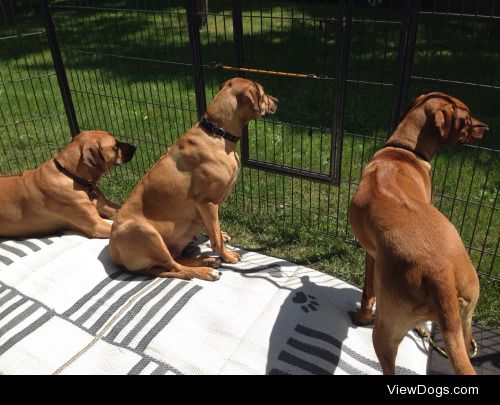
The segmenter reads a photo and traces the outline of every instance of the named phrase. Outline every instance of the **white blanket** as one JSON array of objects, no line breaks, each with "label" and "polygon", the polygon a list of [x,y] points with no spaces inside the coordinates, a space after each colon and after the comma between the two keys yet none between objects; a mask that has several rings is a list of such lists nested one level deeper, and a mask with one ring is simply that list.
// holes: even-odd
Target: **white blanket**
[{"label": "white blanket", "polygon": [[[328,275],[278,259],[242,250],[242,262],[236,265],[226,265],[220,269],[223,274],[219,282],[195,280],[188,282],[175,279],[154,279],[125,272],[113,264],[107,250],[108,240],[89,239],[73,233],[41,239],[0,241],[0,374],[380,374],[381,370],[372,345],[371,328],[353,327],[348,311],[355,311],[361,295],[359,289]],[[397,374],[426,374],[427,348],[417,336],[410,332],[400,344],[397,361]],[[208,245],[202,245],[202,250],[209,251]]]}]

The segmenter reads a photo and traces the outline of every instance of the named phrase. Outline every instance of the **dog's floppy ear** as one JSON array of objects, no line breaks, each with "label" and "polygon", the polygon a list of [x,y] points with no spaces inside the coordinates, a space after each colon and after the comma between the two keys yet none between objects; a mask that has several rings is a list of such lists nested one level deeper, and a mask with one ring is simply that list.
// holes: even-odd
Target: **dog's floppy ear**
[{"label": "dog's floppy ear", "polygon": [[243,92],[238,95],[238,99],[243,105],[247,105],[251,107],[252,108],[254,112],[259,113],[260,111],[258,102],[258,98],[256,92],[255,94],[256,90],[253,86],[251,86],[248,88]]},{"label": "dog's floppy ear", "polygon": [[442,108],[438,110],[434,113],[434,123],[439,132],[442,139],[445,140],[447,139],[451,131],[455,113],[453,106],[450,104],[448,104]]},{"label": "dog's floppy ear", "polygon": [[102,151],[101,145],[96,142],[94,143],[87,144],[82,147],[82,157],[83,163],[88,166],[102,170],[106,166],[105,158]]}]

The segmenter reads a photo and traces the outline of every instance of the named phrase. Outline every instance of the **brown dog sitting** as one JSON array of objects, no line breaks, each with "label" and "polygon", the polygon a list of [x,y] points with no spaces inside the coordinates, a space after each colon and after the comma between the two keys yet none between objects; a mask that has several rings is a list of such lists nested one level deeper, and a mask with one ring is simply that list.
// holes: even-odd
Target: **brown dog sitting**
[{"label": "brown dog sitting", "polygon": [[111,230],[111,225],[100,217],[109,218],[114,216],[119,206],[107,200],[96,187],[97,182],[111,165],[125,163],[131,160],[136,149],[135,145],[117,141],[110,133],[98,131],[84,131],[73,138],[72,142],[53,158],[34,170],[28,170],[20,174],[0,177],[0,237],[22,237],[46,235],[63,230],[74,230],[82,233],[88,237],[108,238]]},{"label": "brown dog sitting", "polygon": [[173,277],[185,279],[198,278],[206,280],[218,280],[221,274],[211,268],[220,266],[220,259],[205,257],[190,259],[180,256],[183,249],[205,227],[212,246],[224,262],[236,263],[241,257],[235,252],[229,251],[223,241],[219,221],[219,208],[230,192],[236,180],[239,167],[239,159],[236,153],[236,143],[241,137],[244,125],[254,118],[276,112],[278,100],[266,94],[260,84],[242,78],[235,78],[225,82],[209,106],[205,116],[189,130],[164,154],[153,168],[143,177],[119,212],[113,225],[109,248],[114,261],[132,271],[142,270],[146,273],[162,277]]},{"label": "brown dog sitting", "polygon": [[424,321],[437,321],[441,328],[446,349],[455,371],[459,374],[475,374],[467,353],[472,339],[471,320],[479,295],[478,277],[456,229],[445,216],[432,206],[431,193],[430,162],[440,144],[470,143],[480,138],[488,126],[471,117],[469,108],[459,100],[442,93],[430,93],[416,98],[383,149],[376,153],[365,169],[358,189],[350,204],[349,219],[356,237],[366,251],[365,278],[361,307],[356,315],[356,322],[361,325],[372,323],[372,309],[376,298],[376,310],[373,334],[373,344],[384,374],[394,374],[395,361],[399,343],[408,331]]}]

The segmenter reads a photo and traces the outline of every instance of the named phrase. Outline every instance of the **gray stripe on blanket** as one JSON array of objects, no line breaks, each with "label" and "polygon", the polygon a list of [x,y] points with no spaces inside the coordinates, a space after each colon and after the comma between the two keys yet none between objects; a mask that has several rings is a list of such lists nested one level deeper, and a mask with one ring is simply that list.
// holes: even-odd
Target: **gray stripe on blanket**
[{"label": "gray stripe on blanket", "polygon": [[7,294],[0,298],[0,306],[3,305],[9,301],[16,296],[16,292],[14,290],[10,290]]},{"label": "gray stripe on blanket", "polygon": [[272,375],[291,375],[290,373],[277,369],[274,368],[267,374]]},{"label": "gray stripe on blanket", "polygon": [[161,310],[172,297],[188,283],[181,281],[166,293],[164,297],[159,300],[156,304],[151,307],[148,311],[128,334],[122,339],[121,343],[127,345],[144,329],[146,325],[152,318],[156,314]]},{"label": "gray stripe on blanket", "polygon": [[[382,371],[380,364],[376,361],[365,357],[344,345],[337,339],[332,336],[320,331],[315,330],[304,326],[300,324],[296,326],[295,331],[302,335],[318,339],[335,346],[343,351],[347,354],[354,358],[361,363],[369,366],[378,371]],[[397,374],[406,374],[417,375],[414,371],[406,368],[397,366],[396,369]]]},{"label": "gray stripe on blanket", "polygon": [[128,311],[112,329],[107,335],[108,339],[114,340],[118,335],[132,320],[139,313],[146,303],[150,302],[152,300],[159,294],[169,285],[173,282],[173,279],[166,279],[155,288],[136,302],[132,308]]},{"label": "gray stripe on blanket", "polygon": [[145,369],[145,368],[150,362],[148,359],[144,358],[142,358],[128,373],[128,375],[136,375],[140,374],[141,371]]},{"label": "gray stripe on blanket", "polygon": [[152,375],[164,375],[169,370],[165,370],[160,364],[151,374]]},{"label": "gray stripe on blanket", "polygon": [[[82,330],[85,331],[85,329],[66,316],[57,314],[51,309],[41,302],[27,296],[11,287],[4,285],[0,285],[0,292],[4,290],[11,289],[8,294],[13,293],[13,295],[22,297],[24,301],[33,301],[39,308],[43,308],[47,312],[19,333],[15,335],[0,347],[0,355],[7,351],[14,345],[36,330],[52,318],[56,317],[68,322]],[[169,371],[176,374],[183,374],[177,369],[162,361],[153,358],[135,349],[112,341],[104,337],[102,340],[114,346],[116,346],[134,353],[148,361],[162,366],[165,372]],[[120,271],[116,273],[124,273]]]},{"label": "gray stripe on blanket", "polygon": [[41,249],[39,246],[32,242],[27,240],[13,240],[13,242],[24,246],[29,248],[30,249],[35,252],[40,250]]},{"label": "gray stripe on blanket", "polygon": [[[146,359],[149,362],[162,366],[165,371],[165,373],[169,371],[175,374],[182,375],[183,373],[179,370],[172,366],[158,359],[152,357],[131,347],[123,345],[119,343],[112,341],[106,337],[103,337],[102,340],[114,346],[116,346],[132,352],[140,356],[141,356],[141,360],[130,370],[128,374],[131,374],[133,369],[141,363],[142,359]],[[147,363],[146,365],[143,367],[146,367]]]},{"label": "gray stripe on blanket", "polygon": [[54,243],[53,241],[47,238],[39,238],[41,239],[37,239],[48,245],[50,245]]},{"label": "gray stripe on blanket", "polygon": [[137,277],[134,275],[128,275],[116,285],[109,289],[103,296],[96,300],[93,305],[79,317],[76,319],[76,323],[82,324],[86,321],[105,303],[116,293],[120,290],[131,285],[127,283],[135,279]]},{"label": "gray stripe on blanket", "polygon": [[8,331],[12,329],[23,321],[39,309],[40,309],[40,306],[35,303],[34,303],[24,310],[18,315],[5,324],[4,326],[0,328],[0,336],[2,336]]},{"label": "gray stripe on blanket", "polygon": [[135,287],[123,294],[114,301],[110,306],[99,318],[89,329],[89,333],[96,334],[102,327],[118,310],[127,300],[151,283],[155,279],[148,279],[138,283]]},{"label": "gray stripe on blanket", "polygon": [[304,353],[320,358],[329,363],[345,371],[351,375],[361,375],[365,373],[356,368],[350,365],[341,359],[335,354],[329,351],[319,347],[299,341],[291,337],[287,342],[288,345]]},{"label": "gray stripe on blanket", "polygon": [[26,255],[27,254],[23,251],[19,249],[8,245],[2,242],[0,242],[0,249],[2,249],[6,251],[14,254],[20,257],[25,257]]},{"label": "gray stripe on blanket", "polygon": [[12,312],[28,301],[27,299],[21,297],[21,298],[16,301],[14,296],[10,301],[12,301],[12,303],[5,308],[1,313],[0,311],[0,319],[2,319],[10,313]]},{"label": "gray stripe on blanket", "polygon": [[96,295],[114,280],[127,274],[120,270],[118,270],[111,274],[110,274],[90,291],[81,298],[69,309],[63,313],[63,315],[69,317],[75,313],[93,297]]},{"label": "gray stripe on blanket", "polygon": [[0,262],[6,265],[9,265],[13,263],[13,261],[9,258],[5,256],[0,255]]},{"label": "gray stripe on blanket", "polygon": [[16,334],[2,345],[0,347],[0,356],[27,336],[42,326],[51,319],[55,315],[51,312],[47,312],[22,330]]},{"label": "gray stripe on blanket", "polygon": [[165,315],[161,319],[146,335],[137,345],[137,350],[144,351],[149,344],[157,335],[171,320],[189,301],[196,293],[202,289],[202,287],[195,285],[183,295]]},{"label": "gray stripe on blanket", "polygon": [[315,375],[330,375],[332,373],[314,364],[300,358],[286,351],[282,351],[278,357],[278,359],[284,362]]}]

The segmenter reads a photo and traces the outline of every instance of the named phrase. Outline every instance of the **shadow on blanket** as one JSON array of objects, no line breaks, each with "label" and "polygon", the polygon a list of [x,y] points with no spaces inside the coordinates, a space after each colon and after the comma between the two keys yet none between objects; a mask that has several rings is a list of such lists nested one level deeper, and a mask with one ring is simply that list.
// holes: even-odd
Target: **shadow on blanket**
[{"label": "shadow on blanket", "polygon": [[[242,275],[250,278],[257,277],[265,279],[282,289],[290,291],[281,306],[270,335],[266,374],[303,374],[326,375],[337,373],[358,374],[381,373],[380,363],[374,358],[361,354],[359,348],[349,346],[354,343],[344,344],[351,330],[351,335],[358,327],[352,323],[352,310],[360,300],[361,292],[355,288],[329,285],[322,285],[328,276],[316,272],[302,275],[299,271],[291,285],[281,286],[274,280],[282,267],[292,264],[280,262],[272,265],[268,275],[264,274],[244,273]],[[416,374],[413,370],[403,367],[397,367],[397,374]],[[366,328],[368,333],[370,338],[372,327]]]},{"label": "shadow on blanket", "polygon": [[362,374],[344,361],[340,358],[340,353],[343,349],[343,341],[347,336],[348,328],[352,326],[347,312],[359,299],[359,292],[353,289],[324,286],[311,281],[311,277],[306,275],[300,277],[301,286],[291,290],[289,295],[283,303],[271,333],[266,374],[334,374],[338,366],[350,374]]}]

